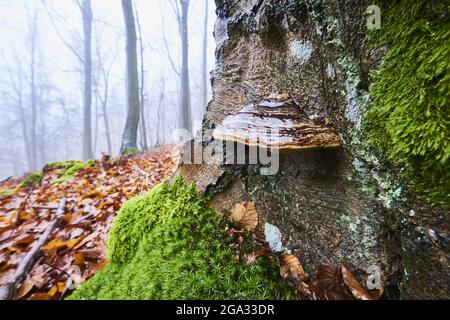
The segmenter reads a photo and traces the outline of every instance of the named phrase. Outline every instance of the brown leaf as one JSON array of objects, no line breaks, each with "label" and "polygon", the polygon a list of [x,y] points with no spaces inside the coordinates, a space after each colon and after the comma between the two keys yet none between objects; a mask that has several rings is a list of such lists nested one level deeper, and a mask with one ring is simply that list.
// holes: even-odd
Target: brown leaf
[{"label": "brown leaf", "polygon": [[361,300],[373,300],[372,296],[370,294],[366,288],[362,286],[359,282],[344,265],[341,265],[341,269],[343,280],[345,284],[350,290],[352,294],[356,299]]},{"label": "brown leaf", "polygon": [[44,292],[37,292],[39,293],[34,293],[27,299],[30,300],[50,300],[53,298],[48,293]]},{"label": "brown leaf", "polygon": [[287,278],[298,281],[303,281],[308,278],[308,274],[304,270],[299,260],[295,255],[291,254],[286,254],[279,257],[280,263],[280,273],[283,278]]},{"label": "brown leaf", "polygon": [[33,289],[34,285],[35,284],[31,281],[25,281],[20,287],[20,289],[15,293],[14,300],[17,300],[25,296]]},{"label": "brown leaf", "polygon": [[236,204],[231,211],[231,215],[230,218],[232,222],[238,223],[244,227],[247,231],[251,231],[257,226],[258,222],[258,216],[253,202],[242,202]]},{"label": "brown leaf", "polygon": [[310,289],[314,294],[317,299],[324,300],[352,300],[353,296],[343,282],[341,272],[332,265],[328,263],[323,263],[319,265],[319,266],[311,282]]},{"label": "brown leaf", "polygon": [[66,242],[60,239],[54,239],[52,240],[44,246],[41,248],[45,251],[56,250],[66,246]]},{"label": "brown leaf", "polygon": [[84,254],[81,252],[77,252],[75,255],[74,260],[74,264],[78,266],[80,266],[84,264],[85,260]]}]

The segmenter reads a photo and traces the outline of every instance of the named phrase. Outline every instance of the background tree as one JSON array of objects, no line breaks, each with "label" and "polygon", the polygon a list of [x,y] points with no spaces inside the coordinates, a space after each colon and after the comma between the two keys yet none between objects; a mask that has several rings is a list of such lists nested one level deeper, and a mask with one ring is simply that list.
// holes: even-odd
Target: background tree
[{"label": "background tree", "polygon": [[136,31],[134,18],[133,7],[131,0],[122,0],[122,6],[126,32],[126,59],[127,77],[126,81],[127,93],[127,117],[122,139],[121,154],[129,154],[137,151],[137,134],[138,130],[140,113],[139,90],[139,86],[137,62],[137,58]]},{"label": "background tree", "polygon": [[181,30],[182,59],[181,74],[180,106],[180,112],[182,115],[181,119],[182,119],[181,127],[192,133],[192,120],[190,98],[189,68],[189,51],[188,28],[188,20],[189,0],[180,0],[181,12],[180,24]]},{"label": "background tree", "polygon": [[208,67],[207,69],[208,61],[207,57],[208,41],[208,18],[209,8],[208,4],[209,0],[205,0],[204,20],[203,29],[202,53],[202,106],[206,109],[207,102],[208,98],[208,83],[207,85],[208,77]]},{"label": "background tree", "polygon": [[84,83],[83,116],[83,159],[85,160],[93,158],[92,149],[92,137],[91,120],[92,98],[92,53],[91,55],[92,47],[92,17],[91,0],[83,0],[81,4],[78,0],[77,3],[82,13],[83,21],[84,45]]}]

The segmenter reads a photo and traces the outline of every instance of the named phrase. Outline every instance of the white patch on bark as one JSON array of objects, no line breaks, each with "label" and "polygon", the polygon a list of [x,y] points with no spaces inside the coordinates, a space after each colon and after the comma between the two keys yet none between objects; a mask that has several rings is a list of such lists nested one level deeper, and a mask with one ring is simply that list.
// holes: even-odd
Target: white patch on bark
[{"label": "white patch on bark", "polygon": [[311,42],[308,41],[304,42],[297,40],[294,41],[290,43],[290,51],[293,56],[294,56],[303,63],[308,61],[311,57],[314,50],[313,46],[312,46]]},{"label": "white patch on bark", "polygon": [[327,65],[327,70],[326,68],[327,75],[329,79],[334,79],[335,77],[335,70],[333,66],[329,63]]},{"label": "white patch on bark", "polygon": [[227,20],[225,19],[217,18],[215,25],[214,35],[216,42],[217,48],[220,48],[229,38],[227,26]]},{"label": "white patch on bark", "polygon": [[270,249],[274,252],[280,252],[284,251],[284,248],[282,244],[282,239],[281,241],[282,236],[280,230],[275,226],[271,224],[267,223],[266,222],[264,231],[265,233],[265,239],[268,244]]},{"label": "white patch on bark", "polygon": [[358,131],[360,130],[363,115],[361,111],[360,104],[358,100],[358,92],[356,86],[350,81],[346,81],[347,101],[347,107],[345,112],[346,116],[355,126]]}]

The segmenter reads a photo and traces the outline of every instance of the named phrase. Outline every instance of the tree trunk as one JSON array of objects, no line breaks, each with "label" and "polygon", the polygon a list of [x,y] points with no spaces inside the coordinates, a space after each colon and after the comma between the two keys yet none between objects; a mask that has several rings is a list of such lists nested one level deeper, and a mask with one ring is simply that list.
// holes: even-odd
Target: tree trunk
[{"label": "tree trunk", "polygon": [[180,0],[181,10],[181,39],[182,55],[181,78],[180,103],[180,107],[181,121],[180,127],[192,133],[192,121],[190,99],[189,65],[188,34],[188,18],[189,0]]},{"label": "tree trunk", "polygon": [[135,10],[136,19],[136,23],[139,35],[140,62],[140,87],[139,85],[140,103],[141,107],[140,116],[141,120],[140,125],[141,131],[140,129],[141,135],[141,145],[143,149],[148,149],[147,134],[147,127],[145,113],[145,91],[144,85],[145,79],[144,56],[144,49],[142,35],[141,27],[137,10]]},{"label": "tree trunk", "polygon": [[207,84],[208,79],[207,64],[208,64],[207,55],[207,49],[208,27],[208,0],[205,0],[204,23],[202,51],[202,97],[203,101],[202,106],[206,109],[208,97],[208,82]]},{"label": "tree trunk", "polygon": [[23,71],[21,66],[19,67],[18,80],[17,94],[20,118],[21,128],[25,148],[25,152],[27,159],[28,171],[33,172],[33,165],[31,148],[27,123],[27,117],[25,113],[23,101]]},{"label": "tree trunk", "polygon": [[[448,270],[444,267],[445,263],[433,258],[433,271],[429,276],[423,267],[430,252],[425,244],[420,247],[421,262],[414,261],[414,233],[409,226],[402,226],[403,209],[393,204],[396,181],[390,181],[389,170],[378,157],[365,148],[361,127],[361,123],[368,100],[369,70],[380,63],[379,53],[369,50],[364,43],[366,36],[365,20],[366,1],[250,0],[216,0],[218,18],[215,27],[217,67],[213,73],[213,97],[203,121],[203,130],[186,149],[200,148],[210,159],[193,165],[186,156],[179,171],[187,181],[196,181],[200,193],[208,193],[211,197],[210,206],[225,214],[239,201],[254,201],[261,222],[277,226],[281,232],[283,245],[298,257],[308,273],[314,274],[321,263],[345,264],[364,286],[367,282],[369,270],[377,269],[386,298],[413,297],[448,297]],[[286,94],[297,100],[304,111],[310,116],[316,115],[328,118],[343,142],[341,148],[290,152],[279,154],[279,171],[273,175],[261,175],[257,164],[225,164],[222,153],[223,142],[211,138],[211,131],[222,123],[226,116],[237,112],[247,105],[264,99],[273,94]],[[408,252],[402,252],[402,243],[407,244]],[[419,274],[406,273],[412,269]]]},{"label": "tree trunk", "polygon": [[135,153],[137,150],[137,134],[139,123],[140,112],[139,93],[139,87],[137,63],[136,33],[132,3],[131,0],[122,0],[122,5],[126,30],[126,37],[127,81],[127,103],[128,109],[126,122],[122,138],[121,154]]},{"label": "tree trunk", "polygon": [[83,0],[82,7],[83,26],[84,36],[84,58],[83,62],[84,66],[84,83],[83,106],[83,160],[93,159],[92,150],[92,131],[91,127],[92,83],[92,57],[91,53],[92,33],[92,19],[91,0]]},{"label": "tree trunk", "polygon": [[31,171],[36,171],[37,167],[37,134],[36,130],[37,114],[37,99],[35,78],[36,68],[36,52],[37,30],[37,12],[34,12],[33,20],[30,32],[30,46],[31,44],[30,53],[30,81],[31,103],[31,128],[30,132],[31,150],[31,166],[30,164]]},{"label": "tree trunk", "polygon": [[112,155],[112,147],[110,130],[107,110],[108,96],[108,85],[109,81],[105,79],[104,97],[104,101],[102,102],[102,106],[104,125],[105,127],[108,152],[109,155]]}]

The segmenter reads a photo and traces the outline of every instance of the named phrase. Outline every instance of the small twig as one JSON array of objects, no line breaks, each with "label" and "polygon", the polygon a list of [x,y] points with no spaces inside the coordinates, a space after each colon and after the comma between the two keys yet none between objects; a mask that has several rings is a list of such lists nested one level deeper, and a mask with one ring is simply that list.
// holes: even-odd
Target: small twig
[{"label": "small twig", "polygon": [[35,209],[45,209],[54,210],[58,209],[58,206],[47,206],[37,205],[33,205],[32,208]]}]

